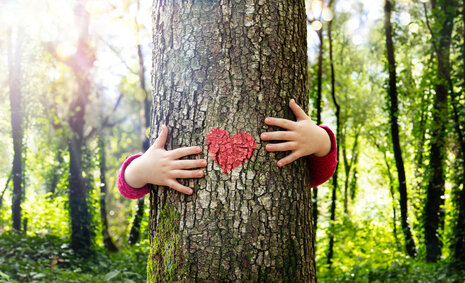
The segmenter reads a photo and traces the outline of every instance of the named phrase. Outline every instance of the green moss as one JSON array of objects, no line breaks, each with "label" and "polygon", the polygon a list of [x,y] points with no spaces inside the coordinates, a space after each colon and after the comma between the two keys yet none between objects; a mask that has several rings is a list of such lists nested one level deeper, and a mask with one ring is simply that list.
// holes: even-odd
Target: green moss
[{"label": "green moss", "polygon": [[174,208],[166,205],[160,213],[160,221],[156,229],[151,245],[147,268],[147,282],[168,282],[179,281],[186,272],[186,267],[183,263],[183,257],[182,242],[179,230],[179,212]]}]

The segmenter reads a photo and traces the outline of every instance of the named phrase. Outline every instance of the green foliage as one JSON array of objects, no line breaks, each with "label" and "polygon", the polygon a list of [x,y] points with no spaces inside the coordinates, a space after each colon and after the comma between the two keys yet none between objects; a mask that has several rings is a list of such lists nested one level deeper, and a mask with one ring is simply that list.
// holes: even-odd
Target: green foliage
[{"label": "green foliage", "polygon": [[428,282],[462,282],[465,277],[465,271],[455,269],[449,264],[444,262],[436,264],[432,264],[420,263],[411,259],[406,259],[404,260],[396,261],[391,263],[387,263],[381,266],[374,266],[369,263],[353,266],[353,268],[344,272],[335,272],[329,271],[323,274],[319,274],[319,282],[358,282],[362,283],[377,282],[401,282],[405,283]]},{"label": "green foliage", "polygon": [[15,233],[0,233],[0,282],[15,282],[19,281],[36,282],[138,282],[145,281],[146,276],[145,271],[148,245],[147,240],[130,248],[121,250],[116,254],[107,253],[103,248],[97,248],[93,257],[86,259],[78,258],[74,255],[67,237],[58,237],[49,235],[33,236],[27,236]]}]

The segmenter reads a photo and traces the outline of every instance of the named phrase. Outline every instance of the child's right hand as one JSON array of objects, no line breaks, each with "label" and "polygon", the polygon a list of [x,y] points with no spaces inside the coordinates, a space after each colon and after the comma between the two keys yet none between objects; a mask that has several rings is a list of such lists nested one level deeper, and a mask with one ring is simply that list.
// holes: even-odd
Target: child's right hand
[{"label": "child's right hand", "polygon": [[207,163],[205,159],[187,160],[178,160],[181,158],[190,155],[201,153],[201,148],[196,146],[180,148],[168,151],[164,149],[168,134],[168,128],[162,125],[161,133],[152,146],[141,156],[133,160],[127,167],[124,173],[124,178],[127,184],[134,188],[140,188],[144,186],[148,183],[161,186],[167,186],[180,192],[189,195],[193,193],[192,189],[179,183],[176,179],[181,178],[200,178],[204,176],[203,170],[187,170],[197,168],[206,167]]}]

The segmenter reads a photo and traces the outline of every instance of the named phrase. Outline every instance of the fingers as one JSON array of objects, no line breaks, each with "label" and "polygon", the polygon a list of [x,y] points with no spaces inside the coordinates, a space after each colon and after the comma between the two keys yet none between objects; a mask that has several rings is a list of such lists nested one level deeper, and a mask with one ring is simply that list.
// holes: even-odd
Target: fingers
[{"label": "fingers", "polygon": [[174,180],[171,180],[168,184],[169,187],[184,194],[191,195],[193,192],[194,191],[190,188],[185,186]]},{"label": "fingers", "polygon": [[297,145],[296,142],[284,142],[286,143],[270,144],[266,145],[266,150],[270,152],[283,151],[291,151],[295,149]]},{"label": "fingers", "polygon": [[169,152],[172,158],[175,159],[180,159],[181,157],[185,157],[185,156],[197,154],[201,152],[201,148],[198,146],[193,146],[191,147],[187,147],[179,148],[172,150]]},{"label": "fingers", "polygon": [[201,170],[173,170],[171,173],[171,177],[176,179],[187,178],[200,178],[204,176],[204,172]]},{"label": "fingers", "polygon": [[274,132],[266,132],[261,134],[261,139],[265,141],[270,140],[293,140],[296,138],[295,133],[288,131],[278,131]]},{"label": "fingers", "polygon": [[295,129],[295,122],[286,119],[278,118],[268,117],[264,120],[267,125],[271,125],[280,127],[286,129],[291,130]]},{"label": "fingers", "polygon": [[160,135],[159,135],[155,141],[153,146],[156,148],[164,148],[167,139],[168,133],[168,129],[166,126],[162,126]]},{"label": "fingers", "polygon": [[284,158],[278,161],[277,165],[280,167],[284,166],[296,160],[301,157],[298,153],[294,151],[295,152],[293,152]]},{"label": "fingers", "polygon": [[302,120],[310,118],[308,116],[299,105],[298,106],[294,99],[291,99],[289,105],[291,109],[295,115],[297,119],[298,120]]},{"label": "fingers", "polygon": [[204,167],[208,164],[207,163],[205,159],[198,159],[196,160],[177,160],[173,161],[173,165],[172,168],[175,169],[191,169]]}]

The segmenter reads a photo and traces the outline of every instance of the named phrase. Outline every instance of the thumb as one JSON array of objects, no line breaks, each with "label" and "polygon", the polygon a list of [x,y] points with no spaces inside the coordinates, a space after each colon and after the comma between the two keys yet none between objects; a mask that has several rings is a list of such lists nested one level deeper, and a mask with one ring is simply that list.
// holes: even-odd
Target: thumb
[{"label": "thumb", "polygon": [[159,135],[153,144],[154,148],[164,148],[167,139],[168,133],[168,129],[166,126],[162,126],[161,131]]},{"label": "thumb", "polygon": [[289,105],[291,109],[295,115],[298,121],[299,120],[303,120],[308,119],[308,116],[299,105],[298,106],[294,99],[291,99],[290,103]]}]

